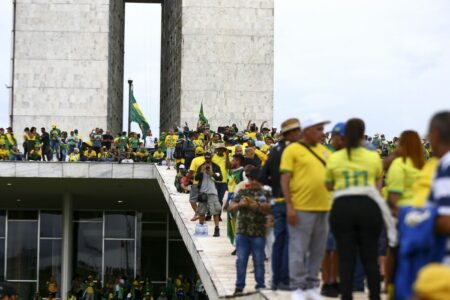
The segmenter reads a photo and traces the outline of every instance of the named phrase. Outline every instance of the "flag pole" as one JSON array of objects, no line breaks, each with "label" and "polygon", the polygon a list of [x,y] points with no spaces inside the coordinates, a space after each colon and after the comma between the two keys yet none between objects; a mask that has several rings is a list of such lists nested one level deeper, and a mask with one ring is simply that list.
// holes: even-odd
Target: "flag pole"
[{"label": "flag pole", "polygon": [[133,80],[131,79],[128,80],[129,88],[129,92],[128,115],[128,129],[127,133],[129,134],[131,130],[131,98],[132,88]]}]

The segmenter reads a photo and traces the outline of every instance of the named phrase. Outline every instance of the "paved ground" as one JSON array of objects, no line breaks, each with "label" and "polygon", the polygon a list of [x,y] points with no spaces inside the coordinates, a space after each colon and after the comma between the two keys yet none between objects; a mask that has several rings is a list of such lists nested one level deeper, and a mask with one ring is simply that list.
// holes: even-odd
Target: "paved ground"
[{"label": "paved ground", "polygon": [[[175,208],[194,243],[195,249],[201,260],[201,263],[193,257],[195,264],[203,263],[206,268],[208,275],[211,279],[219,297],[229,297],[233,295],[236,276],[236,271],[235,266],[236,256],[232,256],[231,253],[234,249],[226,235],[226,213],[222,214],[224,221],[220,223],[221,237],[213,237],[214,225],[212,221],[208,222],[208,237],[198,237],[194,236],[196,222],[190,221],[194,213],[189,203],[188,195],[177,193],[173,185],[175,174],[174,170],[167,171],[165,167],[158,167],[158,170],[162,177],[166,186],[170,192],[170,196],[174,204]],[[253,267],[250,259],[247,271],[247,285],[244,292],[249,293],[247,298],[258,299],[290,299],[290,292],[274,292],[269,290],[261,292],[263,296],[255,294],[254,288],[255,284],[252,271]],[[267,261],[266,266],[266,285],[269,286],[270,275]],[[363,293],[357,293],[354,299],[367,299],[367,295]],[[337,298],[328,298],[332,300]]]}]

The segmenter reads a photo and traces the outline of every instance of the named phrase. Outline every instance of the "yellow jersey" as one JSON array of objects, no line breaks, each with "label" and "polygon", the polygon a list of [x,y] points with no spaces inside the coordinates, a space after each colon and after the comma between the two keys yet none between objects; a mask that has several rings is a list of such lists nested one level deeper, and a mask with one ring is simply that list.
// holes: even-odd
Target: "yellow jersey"
[{"label": "yellow jersey", "polygon": [[[284,151],[282,155],[280,167],[280,172],[291,173],[290,187],[291,199],[294,209],[305,211],[329,211],[331,206],[331,199],[330,194],[324,183],[325,179],[325,167],[321,161],[316,157],[304,146],[299,143],[291,143]],[[326,161],[331,154],[329,150],[321,144],[318,144],[309,148],[321,158]]]},{"label": "yellow jersey", "polygon": [[404,161],[403,157],[397,157],[392,163],[387,173],[386,180],[387,189],[387,193],[396,193],[400,194],[400,198],[398,204],[400,206],[404,206],[411,205],[411,201],[414,196],[413,186],[417,179],[420,175],[420,170],[415,167],[411,159],[407,157],[405,161]]},{"label": "yellow jersey", "polygon": [[430,193],[432,181],[435,173],[439,165],[439,159],[435,157],[431,157],[426,163],[420,172],[419,176],[413,185],[412,190],[414,195],[411,201],[411,205],[415,207],[424,207],[428,199]]},{"label": "yellow jersey", "polygon": [[193,184],[198,184],[198,180],[195,180],[195,175],[199,167],[205,163],[205,159],[204,156],[200,156],[195,158],[194,158],[191,163],[189,171],[191,171],[194,173]]},{"label": "yellow jersey", "polygon": [[327,162],[326,173],[326,182],[333,184],[335,190],[341,190],[352,187],[374,186],[379,179],[382,178],[383,174],[382,160],[377,152],[369,150],[363,147],[360,147],[351,149],[351,160],[347,153],[347,149],[343,149],[333,153]]},{"label": "yellow jersey", "polygon": [[161,151],[155,151],[153,154],[153,158],[157,160],[163,159],[164,157],[164,153]]},{"label": "yellow jersey", "polygon": [[222,176],[222,181],[217,181],[220,183],[227,183],[227,178],[226,159],[226,155],[220,156],[218,154],[214,154],[212,158],[212,162],[218,165],[220,168]]},{"label": "yellow jersey", "polygon": [[165,143],[167,148],[175,148],[178,138],[178,136],[176,135],[169,135],[171,134],[167,135],[165,139]]}]

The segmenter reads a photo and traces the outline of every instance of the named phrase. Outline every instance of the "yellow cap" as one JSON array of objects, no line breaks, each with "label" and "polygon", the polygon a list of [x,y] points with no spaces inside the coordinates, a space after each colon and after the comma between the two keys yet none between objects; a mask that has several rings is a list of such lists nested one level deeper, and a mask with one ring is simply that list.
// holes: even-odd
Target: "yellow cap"
[{"label": "yellow cap", "polygon": [[421,269],[418,275],[418,279],[416,281],[414,285],[414,290],[417,295],[424,298],[428,300],[433,300],[450,299],[450,267],[443,265],[433,263],[435,264],[430,264]]}]

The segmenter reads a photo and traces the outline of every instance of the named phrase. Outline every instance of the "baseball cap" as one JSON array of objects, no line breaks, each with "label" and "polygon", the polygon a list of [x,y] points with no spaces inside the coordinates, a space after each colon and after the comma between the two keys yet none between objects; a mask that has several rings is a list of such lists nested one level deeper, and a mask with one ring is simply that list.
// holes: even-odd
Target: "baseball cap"
[{"label": "baseball cap", "polygon": [[2,282],[1,284],[0,282],[0,298],[7,296],[17,295],[17,291],[15,287],[13,285],[6,282]]},{"label": "baseball cap", "polygon": [[184,164],[180,164],[178,168],[181,169],[185,169],[185,165]]},{"label": "baseball cap", "polygon": [[330,122],[330,121],[317,114],[310,114],[302,120],[302,125],[303,129],[307,129],[307,128],[315,126],[321,124],[329,124]]},{"label": "baseball cap", "polygon": [[226,147],[224,143],[217,143],[216,147],[214,148],[218,149],[222,149],[220,148],[226,149]]},{"label": "baseball cap", "polygon": [[418,295],[430,300],[445,299],[450,299],[450,284],[449,280],[450,272],[450,268],[444,265],[432,263],[422,268],[419,273],[416,283],[414,285],[414,290]]},{"label": "baseball cap", "polygon": [[333,128],[331,132],[333,134],[335,134],[339,136],[344,137],[345,133],[345,123],[341,122],[338,122]]}]

